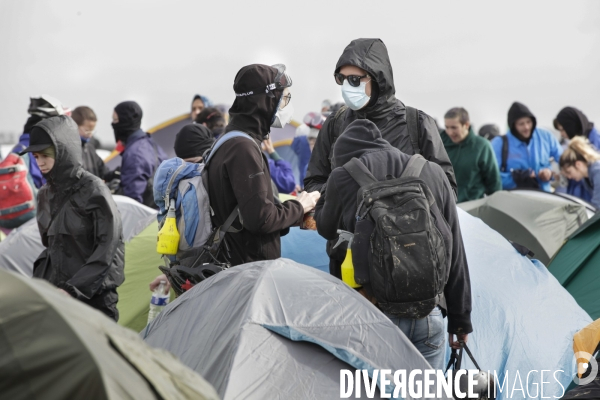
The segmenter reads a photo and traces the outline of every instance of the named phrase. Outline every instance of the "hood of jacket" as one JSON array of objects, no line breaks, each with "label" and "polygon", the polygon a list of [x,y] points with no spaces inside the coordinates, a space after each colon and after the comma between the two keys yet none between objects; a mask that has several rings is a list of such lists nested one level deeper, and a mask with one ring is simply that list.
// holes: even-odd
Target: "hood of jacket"
[{"label": "hood of jacket", "polygon": [[381,133],[375,124],[369,120],[363,119],[358,119],[349,124],[345,131],[335,143],[333,151],[333,157],[334,167],[341,167],[353,158],[359,158],[363,155],[370,152],[384,150],[394,149],[388,142],[383,139]]},{"label": "hood of jacket", "polygon": [[510,130],[512,134],[520,140],[528,143],[530,139],[526,139],[521,136],[516,129],[515,124],[518,119],[525,117],[531,117],[533,124],[532,135],[536,128],[537,122],[535,117],[528,107],[523,104],[518,102],[514,102],[511,106],[508,113],[508,125]]},{"label": "hood of jacket", "polygon": [[283,93],[283,90],[273,90],[274,97],[269,96],[266,92],[266,86],[273,83],[278,71],[274,68],[266,65],[258,64],[251,64],[240,69],[235,78],[233,88],[236,94],[236,98],[232,106],[229,111],[230,121],[226,128],[226,132],[237,130],[247,133],[256,140],[261,141],[265,139],[270,132],[270,127],[274,120],[275,114]]},{"label": "hood of jacket", "polygon": [[392,68],[387,49],[382,40],[378,39],[355,39],[344,50],[337,63],[335,71],[337,74],[342,66],[349,65],[358,67],[366,71],[372,78],[372,84],[377,86],[372,92],[372,96],[377,96],[376,101],[372,98],[366,107],[356,112],[359,118],[367,118],[374,121],[384,118],[396,105],[395,89]]},{"label": "hood of jacket", "polygon": [[573,107],[564,107],[558,114],[554,122],[554,127],[558,130],[557,123],[558,123],[563,127],[569,139],[571,139],[576,136],[583,136],[588,137],[594,126],[594,124],[588,120],[587,116],[577,109]]},{"label": "hood of jacket", "polygon": [[52,141],[56,151],[55,163],[51,171],[45,175],[48,184],[59,191],[68,189],[72,185],[74,181],[78,180],[83,172],[82,163],[82,147],[77,125],[70,117],[62,115],[45,119],[38,123],[33,129],[42,129],[48,134]]}]

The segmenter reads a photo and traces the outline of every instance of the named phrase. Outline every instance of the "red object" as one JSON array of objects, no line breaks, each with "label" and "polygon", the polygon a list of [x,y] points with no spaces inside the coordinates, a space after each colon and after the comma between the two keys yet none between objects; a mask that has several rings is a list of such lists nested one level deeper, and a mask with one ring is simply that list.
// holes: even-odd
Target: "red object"
[{"label": "red object", "polygon": [[182,285],[181,284],[181,288],[185,291],[186,291],[192,288],[194,285],[190,283],[190,281],[186,279],[186,283]]},{"label": "red object", "polygon": [[34,191],[30,183],[27,178],[28,172],[27,168],[23,159],[14,153],[10,153],[0,164],[0,227],[12,229],[19,226],[30,219],[35,215],[35,204]]},{"label": "red object", "polygon": [[120,154],[121,153],[125,150],[125,145],[120,141],[119,140],[116,144],[115,150]]}]

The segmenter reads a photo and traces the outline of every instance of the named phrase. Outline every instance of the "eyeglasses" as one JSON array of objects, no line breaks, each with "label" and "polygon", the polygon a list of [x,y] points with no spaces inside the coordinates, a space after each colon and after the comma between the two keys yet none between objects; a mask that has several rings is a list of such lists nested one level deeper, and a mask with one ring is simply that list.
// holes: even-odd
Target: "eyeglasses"
[{"label": "eyeglasses", "polygon": [[358,87],[360,84],[360,80],[369,76],[366,74],[362,76],[354,75],[350,75],[346,76],[340,73],[334,73],[335,80],[338,85],[342,85],[345,79],[346,80],[347,79],[351,87]]},{"label": "eyeglasses", "polygon": [[282,102],[282,108],[286,107],[290,102],[291,100],[291,93],[286,94],[288,95],[282,96],[281,104]]}]

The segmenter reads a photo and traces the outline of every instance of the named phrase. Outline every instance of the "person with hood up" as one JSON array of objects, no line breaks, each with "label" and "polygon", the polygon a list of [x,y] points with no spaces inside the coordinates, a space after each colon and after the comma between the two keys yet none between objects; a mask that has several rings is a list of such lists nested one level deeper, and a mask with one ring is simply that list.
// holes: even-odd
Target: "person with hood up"
[{"label": "person with hood up", "polygon": [[[381,39],[355,39],[345,48],[337,63],[334,73],[335,82],[341,86],[341,93],[347,107],[331,113],[325,122],[317,138],[311,157],[304,182],[305,189],[309,191],[318,190],[322,191],[333,168],[331,164],[333,145],[351,122],[357,119],[367,119],[375,123],[380,131],[384,140],[408,155],[419,153],[426,159],[440,165],[444,171],[452,188],[456,194],[457,186],[452,165],[441,140],[435,120],[424,112],[418,111],[415,117],[417,128],[416,137],[411,139],[407,125],[407,112],[414,112],[412,108],[408,109],[395,95],[395,88],[392,68],[387,49]],[[327,248],[330,259],[330,269],[333,273],[339,269],[346,253],[344,246],[339,246],[335,251],[331,249],[334,243],[328,241]]]},{"label": "person with hood up", "polygon": [[116,307],[118,299],[117,288],[124,282],[124,244],[120,214],[107,186],[97,177],[83,169],[82,162],[81,142],[76,123],[68,116],[57,116],[43,120],[31,129],[30,144],[21,154],[32,153],[47,182],[38,192],[38,203],[37,220],[43,244],[46,248],[35,261],[33,277],[45,279],[73,297],[99,310],[111,318],[118,320],[118,311]]},{"label": "person with hood up", "polygon": [[[571,107],[564,107],[558,114],[554,121],[554,127],[561,132],[562,139],[571,140],[576,137],[582,137],[587,139],[596,150],[600,150],[600,135],[592,122],[590,122],[585,114],[577,108]],[[583,180],[578,181],[569,179],[566,191],[569,194],[583,199],[589,202],[592,199],[593,193],[587,190]]]},{"label": "person with hood up", "polygon": [[152,188],[153,176],[157,168],[167,157],[161,147],[155,143],[151,137],[141,129],[141,122],[143,114],[141,107],[135,101],[125,101],[117,105],[113,112],[113,120],[112,124],[116,142],[121,141],[125,147],[122,153],[121,174],[121,182],[120,187],[122,194],[152,208],[156,208],[153,198],[153,192]]},{"label": "person with hood up", "polygon": [[84,106],[80,106],[73,109],[71,116],[76,123],[77,123],[82,145],[83,166],[85,170],[102,179],[104,179],[108,171],[102,159],[97,155],[95,147],[91,140],[95,131],[97,121],[97,117],[95,113],[90,107]]},{"label": "person with hood up", "polygon": [[197,94],[196,94],[193,99],[191,107],[190,118],[192,122],[195,121],[196,117],[207,107],[212,107],[212,103],[207,97]]},{"label": "person with hood up", "polygon": [[[399,318],[392,315],[387,315],[406,335],[434,368],[443,369],[445,350],[442,345],[445,341],[443,315],[448,315],[449,344],[453,347],[459,346],[454,337],[466,341],[472,329],[470,316],[471,310],[471,294],[469,272],[461,234],[454,193],[441,167],[433,162],[427,162],[422,171],[420,176],[432,193],[438,208],[447,223],[451,237],[444,237],[449,257],[449,276],[444,292],[446,306],[439,304],[427,317],[420,319]],[[368,120],[360,119],[349,124],[344,133],[335,143],[333,151],[333,161],[335,168],[329,177],[325,193],[318,201],[315,212],[318,233],[330,241],[336,239],[338,229],[354,232],[356,224],[357,196],[360,186],[343,166],[355,157],[363,163],[375,178],[381,181],[400,177],[404,171],[411,156],[399,150],[382,138],[382,134],[374,123]],[[363,285],[367,293],[372,292],[368,285]],[[334,275],[341,279],[341,274],[338,269]]]},{"label": "person with hood up", "polygon": [[232,266],[254,261],[278,259],[281,255],[280,232],[292,226],[299,225],[305,213],[313,210],[320,193],[301,193],[296,199],[280,203],[275,200],[271,184],[271,176],[266,158],[259,145],[268,137],[271,127],[282,127],[291,120],[293,111],[290,92],[291,80],[285,72],[285,66],[281,64],[270,66],[259,64],[253,64],[241,68],[235,78],[233,86],[236,98],[229,112],[230,121],[226,128],[226,135],[230,132],[240,132],[246,135],[227,140],[215,154],[208,166],[208,191],[211,206],[214,212],[213,222],[214,226],[221,226],[238,206],[239,216],[233,224],[234,229],[242,229],[237,233],[230,233],[224,237],[230,249]]},{"label": "person with hood up", "polygon": [[547,192],[551,192],[550,180],[552,179],[551,158],[557,163],[562,153],[562,147],[552,133],[537,126],[536,118],[526,106],[518,102],[514,102],[511,106],[508,113],[508,121],[509,131],[503,136],[497,137],[491,142],[500,171],[503,189],[508,190],[518,188],[540,189]]},{"label": "person with hood up", "polygon": [[445,128],[440,135],[453,166],[458,186],[458,203],[478,199],[502,189],[502,185],[495,157],[489,141],[475,134],[471,127],[468,111],[463,108],[457,107],[449,110],[444,116]]}]

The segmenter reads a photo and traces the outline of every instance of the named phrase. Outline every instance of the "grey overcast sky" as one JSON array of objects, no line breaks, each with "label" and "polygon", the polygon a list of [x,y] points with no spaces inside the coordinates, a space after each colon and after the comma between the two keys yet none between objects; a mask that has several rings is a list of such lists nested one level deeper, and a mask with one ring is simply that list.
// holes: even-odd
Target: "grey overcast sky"
[{"label": "grey overcast sky", "polygon": [[445,111],[453,106],[464,106],[476,127],[488,122],[497,122],[504,130],[507,110],[513,101],[518,100],[529,106],[542,126],[551,127],[554,116],[565,105],[577,106],[600,125],[600,1],[591,0],[413,1],[398,0],[388,1],[296,1],[70,0],[0,0],[0,132],[19,134],[27,117],[28,96],[45,93],[52,95],[68,106],[89,105],[99,114],[98,137],[106,144],[114,142],[110,122],[113,107],[122,100],[137,100],[144,110],[143,128],[148,128],[187,111],[194,93],[206,95],[217,103],[233,103],[233,78],[240,67],[253,63],[285,63],[294,81],[292,93],[296,119],[301,119],[306,112],[319,110],[322,99],[341,100],[340,90],[332,76],[335,64],[345,46],[356,37],[380,37],[387,46],[394,71],[397,97],[441,120]]}]

